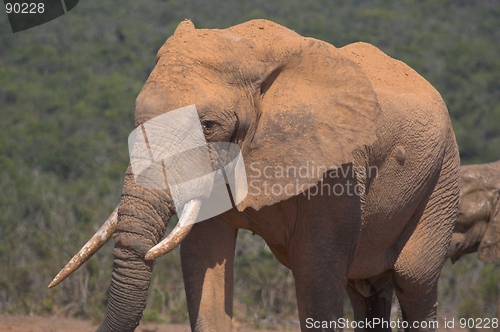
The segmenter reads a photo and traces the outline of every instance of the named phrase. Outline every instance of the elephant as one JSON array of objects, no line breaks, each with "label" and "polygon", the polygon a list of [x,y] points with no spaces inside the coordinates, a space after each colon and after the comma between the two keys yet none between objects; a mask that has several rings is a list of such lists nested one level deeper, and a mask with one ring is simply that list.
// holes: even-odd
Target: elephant
[{"label": "elephant", "polygon": [[454,263],[463,255],[477,251],[479,259],[485,263],[494,263],[500,259],[500,161],[483,164],[468,165],[460,167],[460,187],[459,210],[458,218],[452,236],[451,242],[447,256]]},{"label": "elephant", "polygon": [[[452,236],[451,242],[447,256],[454,263],[462,256],[469,253],[477,252],[478,258],[485,263],[494,263],[500,259],[500,161],[489,163],[462,166],[460,170],[460,186],[459,215]],[[500,318],[500,296],[497,302],[497,318]],[[494,331],[500,331],[497,327]]]},{"label": "elephant", "polygon": [[[59,273],[48,287],[55,286],[82,264],[110,238],[114,238],[114,263],[106,314],[97,331],[134,331],[142,316],[155,259],[180,245],[181,264],[192,331],[229,331],[231,327],[233,292],[233,266],[238,228],[247,229],[263,238],[280,263],[291,269],[294,277],[301,330],[341,331],[345,288],[349,287],[351,300],[357,304],[357,320],[386,314],[373,307],[378,304],[359,299],[370,290],[392,282],[408,322],[436,320],[437,281],[447,253],[457,215],[459,191],[459,155],[447,108],[439,93],[426,80],[405,64],[388,56],[374,46],[360,42],[337,48],[323,41],[304,37],[289,29],[267,20],[253,20],[225,29],[197,29],[190,20],[184,20],[158,52],[155,66],[136,100],[134,134],[130,140],[131,162],[126,170],[120,203],[101,228]],[[201,211],[207,211],[219,201],[212,200],[216,173],[225,180],[217,185],[218,194],[228,196],[231,203],[199,218]],[[164,238],[167,223],[176,214],[180,217],[174,229]],[[236,147],[218,150],[211,145],[218,142]],[[416,330],[433,330],[422,326]]]}]

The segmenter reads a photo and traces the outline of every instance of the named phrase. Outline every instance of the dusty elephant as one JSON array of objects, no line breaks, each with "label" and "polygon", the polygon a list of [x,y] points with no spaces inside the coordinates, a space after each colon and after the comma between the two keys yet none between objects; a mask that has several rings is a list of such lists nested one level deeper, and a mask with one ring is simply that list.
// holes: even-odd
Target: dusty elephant
[{"label": "dusty elephant", "polygon": [[[137,325],[144,309],[154,259],[181,243],[181,260],[191,325],[193,331],[227,331],[231,329],[234,249],[238,228],[248,229],[262,237],[280,262],[293,271],[302,330],[338,330],[333,323],[343,316],[343,293],[350,279],[351,299],[360,306],[357,319],[380,314],[358,301],[371,285],[382,285],[392,280],[408,321],[427,321],[436,319],[437,280],[447,252],[458,205],[459,157],[446,106],[438,92],[412,69],[368,44],[358,43],[339,48],[311,38],[305,38],[286,28],[265,20],[255,20],[223,30],[197,30],[190,21],[183,21],[158,52],[156,65],[136,101],[135,123],[139,137],[149,132],[150,122],[167,114],[197,114],[204,138],[208,142],[230,142],[239,148],[239,163],[247,177],[230,188],[232,197],[230,210],[193,225],[213,191],[213,178],[198,171],[203,163],[196,159],[186,171],[177,160],[178,153],[159,160],[145,137],[141,143],[149,152],[131,157],[118,207],[102,228],[59,274],[50,286],[54,286],[80,265],[112,235],[115,241],[113,273],[107,310],[99,331],[133,331]],[[181,151],[178,146],[186,137],[197,136],[173,121],[163,126],[155,126],[157,135],[175,134],[158,149]],[[173,231],[162,241],[168,219],[182,209],[179,222]],[[166,180],[187,178],[163,189],[148,185],[162,177]],[[134,161],[151,158],[150,167],[138,167],[143,172],[134,171]],[[216,170],[222,154],[210,148],[210,160]],[[148,173],[157,175],[149,184]],[[178,189],[184,185],[188,193]],[[191,176],[192,168],[199,175]]]}]

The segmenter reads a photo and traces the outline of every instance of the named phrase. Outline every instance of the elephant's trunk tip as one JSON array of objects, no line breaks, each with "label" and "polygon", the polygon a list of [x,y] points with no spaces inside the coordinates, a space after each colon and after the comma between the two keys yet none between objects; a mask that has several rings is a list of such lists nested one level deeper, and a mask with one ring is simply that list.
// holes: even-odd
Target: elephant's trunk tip
[{"label": "elephant's trunk tip", "polygon": [[168,236],[148,251],[145,256],[145,260],[153,260],[167,253],[179,245],[189,233],[198,216],[201,206],[201,201],[197,199],[193,199],[186,203],[182,212],[182,214],[177,224]]},{"label": "elephant's trunk tip", "polygon": [[109,217],[101,227],[70,261],[66,265],[54,278],[47,288],[51,288],[57,285],[83,264],[109,240],[115,231],[118,219],[118,205]]}]

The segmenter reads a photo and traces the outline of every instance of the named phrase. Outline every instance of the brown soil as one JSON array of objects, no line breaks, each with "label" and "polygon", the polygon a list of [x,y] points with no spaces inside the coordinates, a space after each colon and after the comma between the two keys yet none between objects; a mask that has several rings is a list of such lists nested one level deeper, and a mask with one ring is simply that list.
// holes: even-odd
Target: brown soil
[{"label": "brown soil", "polygon": [[[4,332],[93,332],[97,329],[97,324],[87,321],[70,318],[66,318],[57,316],[51,317],[12,315],[5,315],[0,315],[0,331]],[[138,332],[189,332],[191,331],[188,325],[157,323],[141,323],[136,330]],[[244,328],[233,328],[234,331],[245,332],[279,332],[283,331],[292,332],[298,332],[299,328],[291,329],[282,329],[278,328],[271,330],[267,330],[259,329],[259,330]]]}]

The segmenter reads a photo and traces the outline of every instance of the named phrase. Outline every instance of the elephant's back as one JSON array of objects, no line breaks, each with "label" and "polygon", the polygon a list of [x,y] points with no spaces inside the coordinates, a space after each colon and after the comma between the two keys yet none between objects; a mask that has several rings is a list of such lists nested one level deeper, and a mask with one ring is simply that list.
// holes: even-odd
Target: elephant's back
[{"label": "elephant's back", "polygon": [[410,122],[419,122],[425,126],[429,136],[444,135],[451,127],[448,111],[440,94],[427,80],[406,64],[387,55],[373,45],[361,42],[351,44],[339,49],[344,56],[357,64],[369,80],[376,94],[383,113],[390,126],[405,126]]},{"label": "elephant's back", "polygon": [[356,63],[364,72],[370,81],[375,91],[379,94],[390,92],[394,94],[405,95],[417,95],[424,103],[434,104],[438,101],[442,101],[441,96],[435,88],[426,80],[414,70],[403,62],[395,59],[387,55],[376,47],[370,44],[362,42],[357,42],[338,49],[343,55]]}]

